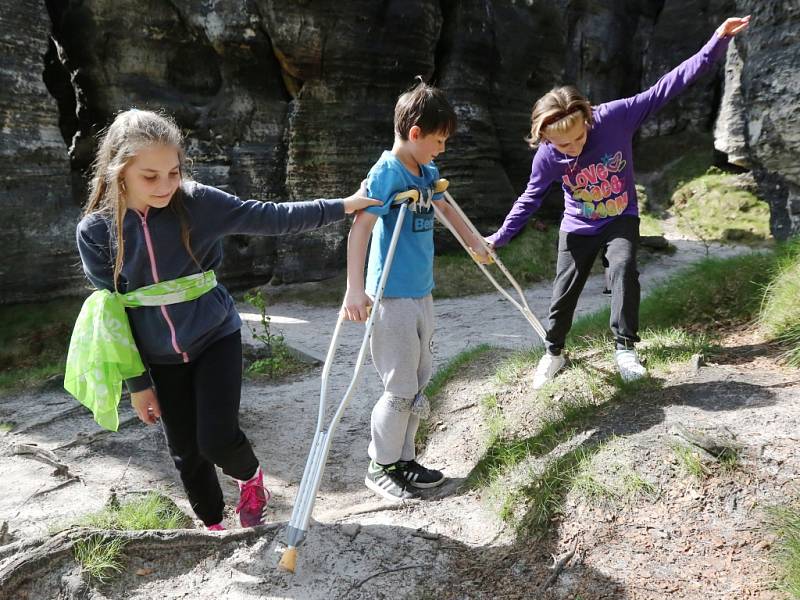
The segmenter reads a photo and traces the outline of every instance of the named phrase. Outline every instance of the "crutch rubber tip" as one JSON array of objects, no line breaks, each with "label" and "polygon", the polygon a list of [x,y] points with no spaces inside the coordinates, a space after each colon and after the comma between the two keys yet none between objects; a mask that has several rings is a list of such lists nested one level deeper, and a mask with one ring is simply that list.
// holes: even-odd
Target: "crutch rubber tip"
[{"label": "crutch rubber tip", "polygon": [[294,547],[289,547],[284,551],[282,556],[278,564],[279,569],[291,573],[295,572],[297,557],[297,549]]}]

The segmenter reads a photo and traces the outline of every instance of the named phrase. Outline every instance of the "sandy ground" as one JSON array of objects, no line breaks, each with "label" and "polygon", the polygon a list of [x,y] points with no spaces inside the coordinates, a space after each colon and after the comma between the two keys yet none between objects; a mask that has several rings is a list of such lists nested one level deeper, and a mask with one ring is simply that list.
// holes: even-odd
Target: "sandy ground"
[{"label": "sandy ground", "polygon": [[[453,479],[425,501],[390,508],[363,486],[371,407],[382,386],[369,360],[357,394],[337,430],[314,514],[316,520],[301,551],[297,575],[291,576],[275,571],[283,528],[268,528],[257,541],[230,542],[213,550],[175,545],[127,556],[125,575],[108,585],[86,586],[73,562],[63,560],[33,581],[0,590],[0,598],[378,598],[421,597],[419,590],[453,580],[452,575],[472,568],[471,557],[486,556],[485,565],[500,559],[514,538],[476,492],[458,493],[458,485],[480,458],[485,432],[476,408],[468,406],[498,383],[479,370],[462,374],[449,388],[437,418],[443,424],[434,431],[421,462],[443,469]],[[15,423],[11,432],[0,434],[1,520],[8,522],[10,543],[40,536],[106,504],[112,487],[121,494],[159,488],[191,515],[159,427],[147,427],[134,420],[129,407],[121,415],[130,422],[116,434],[95,438],[98,428],[56,384],[43,384],[41,389],[2,399],[0,421]],[[275,385],[248,381],[243,386],[241,423],[265,469],[272,494],[272,520],[278,524],[288,519],[315,426],[321,369],[316,368],[296,379]],[[507,349],[527,348],[538,343],[529,325],[498,293],[436,301],[435,367],[468,348],[483,343]],[[704,405],[703,387],[690,390],[695,396],[659,410],[660,428],[692,411],[691,420],[716,419],[734,414],[733,407],[753,411],[746,437],[773,431],[780,438],[796,426],[799,415],[769,411],[772,407],[796,404],[796,387],[776,388],[767,404],[740,398],[724,410]],[[279,303],[270,307],[274,329],[281,330],[289,344],[313,356],[325,356],[338,309]],[[677,238],[675,255],[656,255],[640,269],[643,293],[681,268],[706,256],[703,244]],[[604,596],[582,595],[583,600],[596,597],[671,597],[639,595],[615,591],[618,578],[608,575],[620,569],[641,568],[642,556],[627,557],[625,566],[613,562],[613,552],[583,553],[580,568],[595,573]],[[331,395],[336,401],[348,384],[364,326],[346,324],[331,381]],[[542,546],[509,581],[539,581],[546,576],[549,553],[563,552],[563,542],[576,536],[567,530]],[[52,450],[81,481],[53,489],[65,480],[53,474],[53,468],[27,457],[10,455],[13,444],[34,444]],[[497,597],[479,579],[472,586],[463,577],[435,595],[458,597]],[[577,310],[581,315],[607,305],[601,276],[590,279]],[[544,320],[550,296],[549,282],[525,290],[533,312]],[[567,574],[548,593],[575,599],[568,585],[590,580],[580,570]],[[227,503],[236,503],[236,485],[222,477]],[[724,383],[736,380],[738,372],[707,375]],[[743,250],[715,245],[712,256],[722,256]],[[783,452],[783,461],[797,458],[788,444],[770,452]],[[642,428],[636,435],[667,435],[655,427]],[[0,547],[0,573],[11,563]],[[139,568],[153,569],[149,576],[132,575]],[[681,527],[679,515],[671,515],[673,528]],[[672,568],[686,574],[684,563],[676,562]],[[244,327],[246,342],[252,343],[252,334]],[[700,571],[716,567],[697,565]]]}]

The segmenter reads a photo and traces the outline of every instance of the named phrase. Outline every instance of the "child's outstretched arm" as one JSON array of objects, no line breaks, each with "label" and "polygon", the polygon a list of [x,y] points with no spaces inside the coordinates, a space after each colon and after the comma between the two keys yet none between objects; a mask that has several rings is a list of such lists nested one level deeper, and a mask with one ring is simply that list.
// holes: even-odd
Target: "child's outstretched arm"
[{"label": "child's outstretched arm", "polygon": [[364,211],[356,215],[348,237],[347,254],[347,289],[343,305],[345,316],[349,321],[364,322],[369,317],[367,308],[371,302],[365,291],[364,271],[367,249],[372,230],[378,218],[376,214]]},{"label": "child's outstretched arm", "polygon": [[547,144],[541,143],[533,157],[529,180],[525,190],[518,198],[505,218],[503,223],[499,230],[485,239],[494,247],[501,247],[508,243],[518,232],[522,230],[532,216],[539,208],[550,185],[561,177],[560,166],[548,159],[549,154]]},{"label": "child's outstretched arm", "polygon": [[751,16],[741,18],[729,18],[718,28],[707,43],[694,55],[663,76],[650,88],[632,97],[608,103],[604,105],[610,113],[619,110],[624,117],[624,121],[627,127],[634,130],[639,128],[644,121],[681,93],[699,78],[711,71],[716,64],[724,55],[732,37],[746,28]]},{"label": "child's outstretched arm", "polygon": [[279,203],[244,200],[213,187],[200,186],[201,194],[198,210],[203,211],[205,217],[195,223],[195,227],[208,227],[219,235],[240,234],[263,235],[276,235],[301,232],[315,229],[342,219],[344,215],[355,212],[369,206],[379,206],[382,202],[368,198],[363,195],[363,188],[345,199]]}]

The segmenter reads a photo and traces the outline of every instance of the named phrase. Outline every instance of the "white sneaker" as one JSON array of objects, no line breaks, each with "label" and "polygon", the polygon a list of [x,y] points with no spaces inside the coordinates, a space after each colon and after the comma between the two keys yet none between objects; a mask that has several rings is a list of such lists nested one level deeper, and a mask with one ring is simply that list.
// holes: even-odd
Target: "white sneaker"
[{"label": "white sneaker", "polygon": [[647,370],[640,362],[634,349],[615,350],[615,360],[620,374],[623,380],[627,382],[633,381],[647,376]]},{"label": "white sneaker", "polygon": [[558,371],[566,364],[566,360],[563,355],[552,355],[546,352],[540,360],[534,373],[532,386],[535,391],[544,386],[548,381],[552,380]]}]

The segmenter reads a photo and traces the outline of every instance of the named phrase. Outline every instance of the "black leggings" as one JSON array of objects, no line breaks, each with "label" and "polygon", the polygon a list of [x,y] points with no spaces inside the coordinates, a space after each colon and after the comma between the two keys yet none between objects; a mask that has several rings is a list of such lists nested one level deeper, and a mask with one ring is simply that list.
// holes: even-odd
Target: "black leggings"
[{"label": "black leggings", "polygon": [[224,504],[222,492],[214,466],[219,465],[225,474],[240,480],[247,480],[254,475],[258,467],[258,461],[238,422],[242,375],[242,348],[240,330],[213,343],[190,363],[169,365],[150,365],[150,372],[154,382],[170,452],[181,478],[193,510],[207,526],[222,521]]},{"label": "black leggings", "polygon": [[640,295],[639,275],[636,262],[636,255],[639,238],[639,217],[622,216],[609,223],[598,235],[588,236],[560,231],[557,262],[557,272],[554,284],[549,316],[550,325],[546,338],[546,346],[549,353],[560,354],[571,326],[577,302],[598,254],[603,250],[608,263],[610,285],[612,294],[611,304],[610,327],[618,349],[630,348],[640,340],[638,336]]}]

